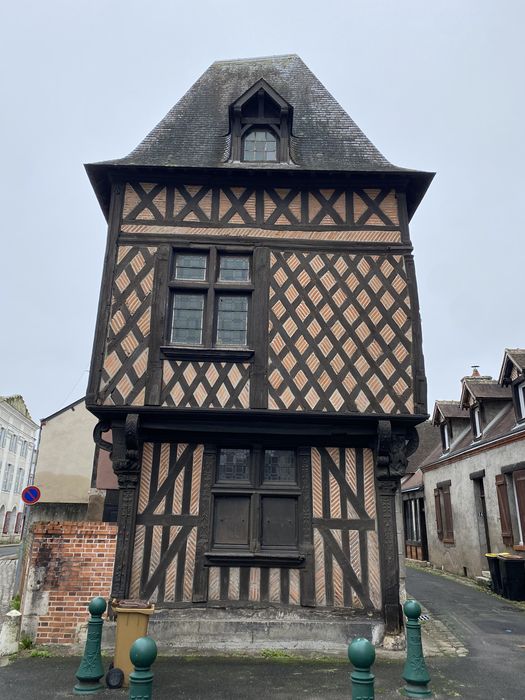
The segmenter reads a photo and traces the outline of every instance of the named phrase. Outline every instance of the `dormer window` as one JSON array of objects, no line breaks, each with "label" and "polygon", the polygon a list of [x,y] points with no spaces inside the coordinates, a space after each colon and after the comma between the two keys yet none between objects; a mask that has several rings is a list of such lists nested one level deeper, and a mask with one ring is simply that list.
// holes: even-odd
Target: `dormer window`
[{"label": "dormer window", "polygon": [[230,106],[231,136],[231,158],[233,162],[240,161],[249,163],[290,162],[289,141],[291,130],[292,108],[265,80],[260,80]]},{"label": "dormer window", "polygon": [[474,437],[475,439],[479,439],[482,435],[480,408],[479,406],[475,406],[472,410],[472,426]]},{"label": "dormer window", "polygon": [[449,424],[445,422],[441,424],[441,430],[442,446],[443,452],[447,452],[450,448],[450,429]]},{"label": "dormer window", "polygon": [[253,161],[260,162],[277,161],[277,152],[278,140],[276,136],[267,129],[251,129],[243,139],[243,161]]},{"label": "dormer window", "polygon": [[516,386],[516,406],[518,410],[518,420],[521,421],[525,420],[525,381]]}]

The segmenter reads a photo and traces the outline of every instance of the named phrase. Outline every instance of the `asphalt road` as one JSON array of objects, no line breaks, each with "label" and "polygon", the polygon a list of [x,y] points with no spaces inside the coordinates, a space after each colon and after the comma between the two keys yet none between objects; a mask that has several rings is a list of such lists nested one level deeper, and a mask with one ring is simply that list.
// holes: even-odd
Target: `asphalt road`
[{"label": "asphalt road", "polygon": [[460,640],[469,651],[469,656],[462,658],[450,659],[445,671],[450,688],[455,687],[460,697],[493,700],[525,700],[525,613],[504,600],[478,589],[435,574],[409,568],[407,572],[407,591],[431,612],[432,616],[442,621]]},{"label": "asphalt road", "polygon": [[20,545],[16,544],[14,545],[4,545],[0,546],[0,558],[1,558],[18,554]]}]

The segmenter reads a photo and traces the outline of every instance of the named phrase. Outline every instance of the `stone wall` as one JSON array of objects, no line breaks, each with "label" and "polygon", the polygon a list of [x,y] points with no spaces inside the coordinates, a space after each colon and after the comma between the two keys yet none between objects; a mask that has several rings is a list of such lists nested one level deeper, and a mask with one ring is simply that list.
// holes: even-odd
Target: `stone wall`
[{"label": "stone wall", "polygon": [[69,644],[79,642],[79,630],[87,621],[87,606],[91,598],[98,595],[108,598],[110,593],[115,552],[117,529],[116,524],[97,522],[38,522],[33,525],[26,561],[21,611],[22,615],[22,632],[39,644]]},{"label": "stone wall", "polygon": [[16,556],[12,557],[0,559],[0,614],[7,612],[9,609],[9,604],[12,598],[17,565],[18,560]]}]

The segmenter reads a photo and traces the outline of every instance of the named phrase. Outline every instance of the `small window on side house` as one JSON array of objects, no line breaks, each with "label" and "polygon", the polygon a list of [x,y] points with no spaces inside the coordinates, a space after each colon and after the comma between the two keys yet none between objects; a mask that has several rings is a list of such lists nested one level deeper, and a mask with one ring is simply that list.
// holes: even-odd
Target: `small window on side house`
[{"label": "small window on side house", "polygon": [[450,482],[445,482],[441,484],[438,484],[434,491],[436,523],[438,538],[446,544],[454,544],[454,535],[452,509],[450,493]]},{"label": "small window on side house", "polygon": [[516,390],[517,394],[518,420],[525,420],[525,381],[517,386]]},{"label": "small window on side house", "polygon": [[448,423],[444,422],[441,426],[442,448],[443,452],[447,452],[450,448],[450,431]]},{"label": "small window on side house", "polygon": [[475,406],[472,411],[472,424],[474,436],[475,439],[479,439],[482,435],[481,420],[480,410],[479,406]]}]

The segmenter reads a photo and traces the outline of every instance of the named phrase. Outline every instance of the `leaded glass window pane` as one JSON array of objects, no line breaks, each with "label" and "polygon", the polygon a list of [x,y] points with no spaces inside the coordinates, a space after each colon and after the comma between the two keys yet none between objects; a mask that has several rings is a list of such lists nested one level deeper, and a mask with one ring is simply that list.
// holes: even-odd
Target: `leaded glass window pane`
[{"label": "leaded glass window pane", "polygon": [[251,130],[245,137],[243,143],[243,160],[248,161],[277,161],[277,138],[274,134],[267,130]]},{"label": "leaded glass window pane", "polygon": [[188,345],[198,345],[202,344],[203,313],[204,309],[204,294],[188,294],[175,294],[173,300],[173,309],[171,339],[171,343],[178,343]]},{"label": "leaded glass window pane", "polygon": [[295,454],[293,450],[266,450],[264,456],[264,481],[277,481],[296,482],[296,473]]},{"label": "leaded glass window pane", "polygon": [[250,281],[250,260],[248,256],[222,256],[220,259],[219,274],[219,281],[234,281],[245,282]]},{"label": "leaded glass window pane", "polygon": [[175,256],[175,278],[183,280],[206,280],[207,262],[207,256],[202,254],[186,253],[180,253]]},{"label": "leaded glass window pane", "polygon": [[249,481],[249,464],[250,450],[246,449],[221,449],[219,457],[218,476],[218,481],[227,480],[236,480]]},{"label": "leaded glass window pane", "polygon": [[222,345],[243,346],[247,345],[248,296],[222,295],[218,297],[217,318],[217,344]]}]

